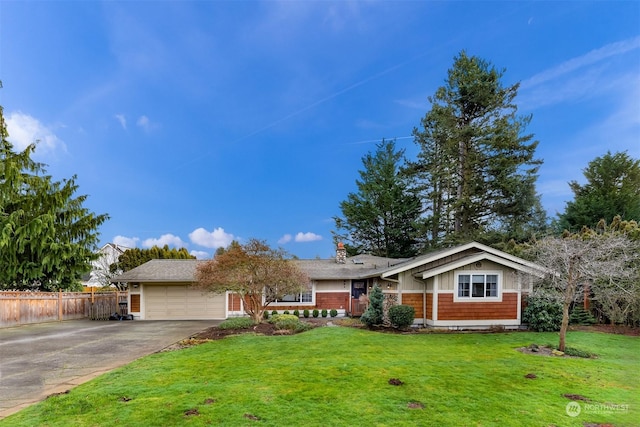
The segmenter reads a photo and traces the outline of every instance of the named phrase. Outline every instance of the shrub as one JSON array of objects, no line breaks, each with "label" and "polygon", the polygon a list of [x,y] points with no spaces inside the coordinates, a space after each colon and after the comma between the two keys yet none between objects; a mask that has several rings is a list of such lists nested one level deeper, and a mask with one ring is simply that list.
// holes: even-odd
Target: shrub
[{"label": "shrub", "polygon": [[596,319],[591,315],[591,313],[584,309],[582,305],[576,305],[573,309],[570,315],[569,320],[570,324],[585,325],[591,325],[596,323]]},{"label": "shrub", "polygon": [[301,316],[300,315],[299,311],[300,310],[296,309],[293,311],[293,315],[297,317]]},{"label": "shrub", "polygon": [[316,318],[319,316],[319,311],[318,309],[314,309],[312,313],[313,317]]},{"label": "shrub", "polygon": [[379,286],[375,285],[372,290],[369,296],[369,305],[363,314],[360,319],[362,323],[370,327],[376,325],[382,324],[383,320],[383,304],[384,296]]},{"label": "shrub", "polygon": [[275,325],[278,330],[288,330],[294,332],[302,332],[308,330],[313,327],[307,323],[299,321],[299,318],[294,315],[290,314],[280,314],[272,317],[268,322]]},{"label": "shrub", "polygon": [[321,314],[322,317],[325,318],[327,317],[328,313],[327,309],[322,309]]},{"label": "shrub", "polygon": [[301,322],[298,318],[294,319],[287,319],[281,320],[275,323],[276,328],[279,330],[288,330],[295,333],[302,332],[312,329],[311,325],[305,322]]},{"label": "shrub", "polygon": [[248,317],[238,317],[236,318],[231,318],[226,320],[219,324],[218,328],[223,329],[245,329],[250,327],[254,325],[253,320]]},{"label": "shrub", "polygon": [[390,307],[388,313],[390,322],[393,327],[401,329],[408,327],[413,324],[415,316],[415,310],[412,306],[404,305],[395,305]]},{"label": "shrub", "polygon": [[332,317],[336,317],[338,315],[338,311],[335,309],[331,309],[330,312],[330,316]]},{"label": "shrub", "polygon": [[265,310],[263,313],[263,319],[267,320],[269,318],[269,314],[268,310]]},{"label": "shrub", "polygon": [[271,315],[273,316],[278,314],[277,310],[272,310]]},{"label": "shrub", "polygon": [[283,314],[288,315],[290,314],[289,310],[284,310]]},{"label": "shrub", "polygon": [[595,355],[587,351],[582,350],[570,347],[565,347],[565,349],[564,353],[569,356],[585,358],[588,358],[595,357]]},{"label": "shrub", "polygon": [[309,310],[308,309],[304,309],[303,312],[303,316],[304,318],[308,318],[310,314]]},{"label": "shrub", "polygon": [[541,332],[552,332],[560,330],[562,319],[562,306],[559,302],[539,297],[529,296],[527,299],[527,306],[523,312],[522,318],[524,323],[527,323],[530,330]]},{"label": "shrub", "polygon": [[290,314],[286,314],[282,313],[284,314],[278,314],[273,316],[267,321],[272,324],[277,324],[277,322],[283,321],[294,320],[298,321],[299,319],[295,316]]}]

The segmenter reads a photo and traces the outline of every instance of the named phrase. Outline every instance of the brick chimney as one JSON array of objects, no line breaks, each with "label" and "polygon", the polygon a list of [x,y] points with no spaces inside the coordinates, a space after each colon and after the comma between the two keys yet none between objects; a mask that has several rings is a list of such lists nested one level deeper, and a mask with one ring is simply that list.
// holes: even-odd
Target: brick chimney
[{"label": "brick chimney", "polygon": [[343,264],[345,264],[347,255],[346,250],[343,243],[339,242],[337,246],[336,255],[336,263]]}]

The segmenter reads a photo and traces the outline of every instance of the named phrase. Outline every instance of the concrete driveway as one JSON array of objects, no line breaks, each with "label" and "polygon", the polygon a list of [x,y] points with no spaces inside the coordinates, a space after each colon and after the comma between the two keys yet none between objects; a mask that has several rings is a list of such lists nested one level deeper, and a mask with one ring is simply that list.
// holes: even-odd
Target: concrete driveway
[{"label": "concrete driveway", "polygon": [[218,321],[100,321],[78,320],[28,325],[9,328],[0,328],[0,419],[41,400],[52,394],[66,391],[97,376],[141,357],[158,351],[220,322]]}]

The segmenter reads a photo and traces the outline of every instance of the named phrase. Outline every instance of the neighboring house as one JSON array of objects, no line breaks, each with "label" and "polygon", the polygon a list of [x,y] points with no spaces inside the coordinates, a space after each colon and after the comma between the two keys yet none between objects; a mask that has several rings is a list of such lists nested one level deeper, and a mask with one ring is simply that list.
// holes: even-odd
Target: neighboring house
[{"label": "neighboring house", "polygon": [[[366,295],[374,285],[380,286],[390,303],[412,305],[415,310],[415,324],[451,328],[475,328],[495,326],[517,327],[521,325],[523,298],[530,289],[531,275],[540,275],[544,271],[541,266],[478,243],[474,242],[409,259],[395,259],[364,255],[348,257],[343,246],[339,245],[335,259],[294,260],[311,278],[308,290],[295,295],[289,295],[269,305],[269,310],[337,309],[340,315],[361,315],[368,301]],[[130,297],[129,310],[136,318],[149,320],[160,319],[221,319],[242,314],[242,302],[238,296],[231,293],[224,295],[211,295],[190,287],[194,280],[198,261],[194,260],[152,260],[111,280],[129,283]]]},{"label": "neighboring house", "polygon": [[95,287],[93,288],[108,286],[111,284],[111,279],[115,274],[110,272],[110,265],[117,262],[121,254],[122,254],[129,248],[112,243],[108,243],[98,250],[99,258],[91,262],[92,266],[92,270],[82,278],[82,285],[85,287]]}]

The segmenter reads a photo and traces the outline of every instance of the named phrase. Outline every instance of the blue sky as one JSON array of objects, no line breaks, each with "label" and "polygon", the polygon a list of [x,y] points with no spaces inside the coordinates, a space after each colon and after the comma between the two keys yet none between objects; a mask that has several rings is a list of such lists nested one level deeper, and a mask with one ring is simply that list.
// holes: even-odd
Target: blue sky
[{"label": "blue sky", "polygon": [[522,83],[517,102],[520,114],[534,114],[529,130],[540,142],[536,155],[544,161],[537,186],[546,210],[553,216],[573,197],[567,182],[582,179],[582,169],[598,155],[623,150],[640,159],[640,1],[500,2],[425,2],[163,1],[4,1],[0,2],[0,97],[12,142],[17,149],[39,139],[35,159],[48,164],[48,172],[59,180],[77,174],[80,194],[90,195],[85,205],[96,213],[108,213],[112,218],[100,228],[102,241],[140,247],[157,245],[183,246],[202,259],[234,239],[261,238],[302,258],[334,256],[331,232],[340,202],[355,190],[362,159],[383,138],[394,139],[411,159],[418,151],[410,135],[429,108],[427,99],[443,82],[455,56],[463,49],[505,69],[504,84]]}]

